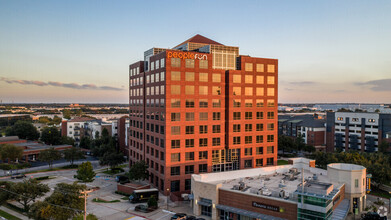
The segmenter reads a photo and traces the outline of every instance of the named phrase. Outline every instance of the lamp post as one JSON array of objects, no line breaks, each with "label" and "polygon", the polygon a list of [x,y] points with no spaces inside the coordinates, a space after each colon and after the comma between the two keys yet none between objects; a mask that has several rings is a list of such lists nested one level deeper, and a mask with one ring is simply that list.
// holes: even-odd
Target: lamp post
[{"label": "lamp post", "polygon": [[168,208],[169,196],[169,191],[170,189],[169,188],[165,189],[167,190],[167,202],[166,200],[167,206],[167,210],[168,212]]}]

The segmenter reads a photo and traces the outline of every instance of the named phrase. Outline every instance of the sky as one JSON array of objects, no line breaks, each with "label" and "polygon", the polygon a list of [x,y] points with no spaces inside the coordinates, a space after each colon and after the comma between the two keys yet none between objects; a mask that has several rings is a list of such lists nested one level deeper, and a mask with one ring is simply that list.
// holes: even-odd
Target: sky
[{"label": "sky", "polygon": [[199,34],[229,46],[239,46],[241,54],[255,57],[274,58],[279,60],[279,103],[321,103],[334,102],[391,103],[391,0],[369,1],[343,1],[339,0],[317,1],[310,0],[280,1],[256,1],[238,0],[204,1],[199,0],[187,1],[146,1],[118,0],[114,1],[80,0],[76,1],[0,0],[0,100],[4,103],[39,103],[43,102],[58,103],[128,103],[128,64],[143,60],[143,52],[153,47],[171,48],[193,36]]}]

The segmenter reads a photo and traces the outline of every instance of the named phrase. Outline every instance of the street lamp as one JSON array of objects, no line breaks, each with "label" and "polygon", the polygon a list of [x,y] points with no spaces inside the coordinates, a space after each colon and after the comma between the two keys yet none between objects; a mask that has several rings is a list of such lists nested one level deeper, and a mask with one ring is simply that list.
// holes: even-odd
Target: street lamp
[{"label": "street lamp", "polygon": [[166,200],[167,206],[167,210],[168,212],[168,207],[169,197],[169,193],[170,189],[169,188],[165,189],[167,190],[167,202]]}]

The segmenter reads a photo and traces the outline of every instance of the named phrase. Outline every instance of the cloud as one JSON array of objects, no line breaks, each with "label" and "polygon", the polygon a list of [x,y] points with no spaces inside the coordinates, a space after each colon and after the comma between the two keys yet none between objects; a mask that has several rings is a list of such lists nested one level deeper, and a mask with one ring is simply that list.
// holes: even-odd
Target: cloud
[{"label": "cloud", "polygon": [[391,79],[381,79],[379,80],[375,80],[364,82],[359,82],[355,83],[355,85],[360,86],[371,86],[370,90],[371,89],[373,91],[391,91]]},{"label": "cloud", "polygon": [[317,84],[317,82],[311,81],[301,81],[297,82],[289,82],[289,84],[296,85],[312,85]]},{"label": "cloud", "polygon": [[83,90],[83,89],[98,90],[102,90],[121,91],[125,89],[121,88],[106,86],[98,86],[94,84],[86,84],[68,83],[54,82],[52,81],[46,82],[31,80],[14,80],[3,77],[0,77],[0,81],[3,81],[10,84],[32,85],[40,86],[42,86],[40,87],[47,86],[62,87],[67,88]]}]

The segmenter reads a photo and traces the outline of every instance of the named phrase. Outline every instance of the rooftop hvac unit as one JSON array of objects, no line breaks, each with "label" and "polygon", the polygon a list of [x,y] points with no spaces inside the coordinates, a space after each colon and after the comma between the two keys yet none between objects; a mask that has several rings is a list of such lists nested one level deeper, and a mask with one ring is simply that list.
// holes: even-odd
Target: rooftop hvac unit
[{"label": "rooftop hvac unit", "polygon": [[239,185],[234,185],[233,188],[235,190],[239,190]]},{"label": "rooftop hvac unit", "polygon": [[279,197],[282,198],[286,197],[285,196],[285,191],[283,190],[282,189],[279,193]]}]

